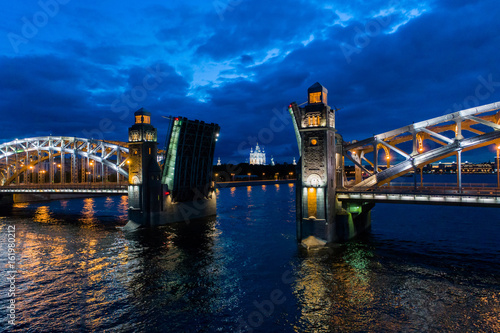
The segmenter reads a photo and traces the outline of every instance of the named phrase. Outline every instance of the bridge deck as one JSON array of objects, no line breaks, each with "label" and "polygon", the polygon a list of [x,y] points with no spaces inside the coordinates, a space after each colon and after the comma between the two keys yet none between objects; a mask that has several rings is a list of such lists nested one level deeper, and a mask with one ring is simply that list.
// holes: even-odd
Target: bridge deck
[{"label": "bridge deck", "polygon": [[424,186],[407,186],[403,185],[395,186],[384,186],[379,188],[366,190],[352,189],[337,190],[337,198],[341,201],[368,202],[411,204],[453,205],[454,206],[473,206],[500,207],[500,189],[489,184],[467,184],[470,186],[464,186],[460,189],[452,184],[432,184]]},{"label": "bridge deck", "polygon": [[108,193],[117,194],[128,194],[128,183],[116,184],[89,183],[91,184],[54,184],[50,185],[44,184],[42,186],[36,185],[17,185],[0,187],[0,193],[70,193],[75,193],[104,194]]}]

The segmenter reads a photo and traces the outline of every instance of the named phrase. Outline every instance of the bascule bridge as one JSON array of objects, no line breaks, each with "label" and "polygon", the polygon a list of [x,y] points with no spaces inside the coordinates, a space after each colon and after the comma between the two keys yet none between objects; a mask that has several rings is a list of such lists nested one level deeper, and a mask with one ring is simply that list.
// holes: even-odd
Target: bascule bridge
[{"label": "bascule bridge", "polygon": [[216,124],[179,117],[169,117],[170,121],[166,143],[166,151],[158,150],[157,129],[151,124],[151,112],[141,109],[134,113],[135,122],[129,129],[129,142],[107,141],[73,137],[52,136],[28,138],[0,144],[0,208],[5,209],[15,202],[22,202],[66,199],[102,195],[129,194],[129,222],[125,228],[136,228],[142,226],[152,226],[195,219],[216,214],[216,200],[212,178],[213,159],[215,146],[221,128]]}]

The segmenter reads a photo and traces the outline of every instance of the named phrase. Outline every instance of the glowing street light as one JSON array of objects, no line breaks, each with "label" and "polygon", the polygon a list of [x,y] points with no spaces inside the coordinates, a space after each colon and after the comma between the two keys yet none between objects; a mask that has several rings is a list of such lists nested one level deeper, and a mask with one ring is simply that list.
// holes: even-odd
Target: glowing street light
[{"label": "glowing street light", "polygon": [[500,176],[499,161],[500,149],[500,145],[498,145],[496,151],[497,159],[496,163],[497,169],[497,188],[500,188]]}]

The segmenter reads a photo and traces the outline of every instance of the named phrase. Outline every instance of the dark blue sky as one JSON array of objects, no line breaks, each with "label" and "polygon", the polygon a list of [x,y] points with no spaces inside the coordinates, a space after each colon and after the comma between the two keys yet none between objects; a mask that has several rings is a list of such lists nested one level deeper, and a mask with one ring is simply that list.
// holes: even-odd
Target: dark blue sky
[{"label": "dark blue sky", "polygon": [[329,89],[329,105],[341,108],[337,115],[337,127],[346,140],[358,139],[463,108],[500,101],[500,7],[495,0],[479,1],[448,0],[440,1],[319,1],[279,0],[163,1],[25,0],[5,3],[0,14],[0,107],[2,111],[2,141],[49,134],[127,140],[127,128],[133,121],[132,112],[143,106],[153,113],[153,122],[160,130],[162,146],[168,122],[160,115],[179,115],[221,124],[222,130],[216,153],[224,161],[245,161],[250,145],[258,140],[277,161],[290,161],[298,152],[292,126],[285,107],[292,101],[305,102],[307,88],[318,81]]}]

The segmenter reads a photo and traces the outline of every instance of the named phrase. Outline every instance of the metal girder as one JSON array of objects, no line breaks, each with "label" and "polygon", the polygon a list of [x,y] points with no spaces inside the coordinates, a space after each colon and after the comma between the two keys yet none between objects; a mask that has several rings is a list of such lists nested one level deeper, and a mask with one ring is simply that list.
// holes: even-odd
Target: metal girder
[{"label": "metal girder", "polygon": [[348,155],[348,154],[344,155],[358,167],[360,168],[368,174],[372,174],[374,173],[367,170],[367,169],[363,167],[361,163],[357,161],[351,156]]},{"label": "metal girder", "polygon": [[431,135],[432,136],[448,143],[452,143],[453,141],[453,140],[445,136],[438,133],[432,131],[426,128],[422,128],[421,130]]},{"label": "metal girder", "polygon": [[353,186],[353,190],[357,189],[370,188],[374,186],[383,184],[392,179],[413,169],[415,166],[427,164],[445,157],[462,150],[469,150],[475,147],[488,142],[500,139],[500,131],[496,131],[470,138],[454,141],[449,144],[423,153],[415,156],[412,158],[399,163],[394,166],[376,174]]},{"label": "metal girder", "polygon": [[[365,154],[373,152],[375,159],[373,167],[378,169],[378,160],[377,147],[382,147],[387,150],[392,150],[404,157],[405,161],[390,167],[389,162],[386,170],[382,171],[355,185],[356,188],[369,187],[380,185],[415,168],[457,153],[462,150],[474,149],[488,144],[488,140],[498,140],[497,132],[500,128],[496,122],[500,115],[500,101],[486,105],[459,111],[446,115],[419,122],[374,136],[360,141],[344,145],[344,155],[350,157],[348,151],[357,151]],[[423,139],[435,141],[443,146],[423,153]],[[413,141],[413,153],[407,153],[395,146],[408,141]],[[493,135],[470,127],[477,124],[481,124],[494,129]],[[476,134],[473,138],[465,139],[462,135],[463,130]],[[455,134],[449,137],[439,133],[451,131]],[[479,117],[478,114],[496,112],[496,114],[487,114]],[[422,142],[418,141],[420,136]],[[360,167],[356,162],[356,167]]]},{"label": "metal girder", "polygon": [[469,119],[481,124],[488,126],[496,130],[500,130],[500,125],[497,124],[490,121],[484,120],[484,119],[473,116],[467,116],[466,119]]},{"label": "metal girder", "polygon": [[[56,136],[50,136],[46,137],[40,137],[28,138],[0,144],[0,168],[7,176],[2,185],[8,185],[25,171],[25,176],[27,175],[30,167],[36,167],[42,161],[50,160],[49,170],[49,178],[52,182],[55,171],[53,163],[53,157],[62,156],[64,162],[64,155],[68,154],[72,156],[72,169],[78,166],[77,156],[99,162],[115,171],[123,176],[128,177],[127,169],[123,168],[122,157],[126,159],[129,150],[126,142],[121,144],[97,140],[91,140],[83,138]],[[32,162],[29,156],[35,151],[37,157],[36,161]],[[71,180],[75,181],[75,170],[71,170],[72,175]],[[61,164],[61,173],[64,173],[64,166]],[[42,153],[46,157],[41,157]],[[117,161],[114,162],[115,157]]]},{"label": "metal girder", "polygon": [[378,144],[381,144],[386,147],[392,150],[406,158],[410,158],[410,155],[395,147],[390,145],[384,141],[378,140],[376,140],[377,145]]},{"label": "metal girder", "polygon": [[470,116],[492,111],[500,109],[500,102],[496,102],[482,106],[467,109],[456,112],[446,115],[419,122],[411,125],[377,135],[375,136],[381,140],[389,138],[408,132],[416,131],[419,132],[423,128],[437,125],[441,123],[452,121],[462,120],[468,116]]}]

